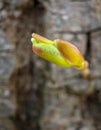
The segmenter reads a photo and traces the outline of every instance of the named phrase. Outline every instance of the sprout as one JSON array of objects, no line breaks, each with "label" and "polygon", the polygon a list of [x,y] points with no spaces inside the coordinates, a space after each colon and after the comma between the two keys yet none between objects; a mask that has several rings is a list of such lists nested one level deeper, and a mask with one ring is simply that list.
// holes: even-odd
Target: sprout
[{"label": "sprout", "polygon": [[69,42],[58,39],[57,39],[53,41],[47,39],[37,34],[33,33],[32,36],[31,40],[32,42],[32,49],[35,54],[48,61],[58,65],[60,66],[67,67],[73,67],[80,70],[84,70],[88,68],[88,63],[84,58],[80,52],[77,47],[70,43]]}]

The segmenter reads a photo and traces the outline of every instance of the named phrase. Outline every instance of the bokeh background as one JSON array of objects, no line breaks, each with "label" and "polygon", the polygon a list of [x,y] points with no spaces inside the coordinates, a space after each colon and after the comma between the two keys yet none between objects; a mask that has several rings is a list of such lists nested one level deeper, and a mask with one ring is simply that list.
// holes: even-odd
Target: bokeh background
[{"label": "bokeh background", "polygon": [[[0,0],[0,130],[101,130],[101,0]],[[72,68],[69,69],[60,67],[49,63],[38,57],[32,52],[30,39],[33,32],[40,34],[52,40],[58,38],[69,41],[76,45],[81,51],[90,65],[90,75],[85,79],[80,72]]]}]

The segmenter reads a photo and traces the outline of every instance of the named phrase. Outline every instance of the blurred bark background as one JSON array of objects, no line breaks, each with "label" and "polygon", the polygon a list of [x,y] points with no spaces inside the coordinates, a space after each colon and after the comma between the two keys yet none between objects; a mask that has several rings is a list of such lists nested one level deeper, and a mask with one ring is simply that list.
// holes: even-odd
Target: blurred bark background
[{"label": "blurred bark background", "polygon": [[[0,130],[65,130],[101,130],[101,1],[99,0],[9,0],[0,0]],[[90,65],[90,73],[89,77],[85,79],[80,72],[73,69],[72,68],[68,69],[56,66],[47,62],[33,54],[31,48],[31,44],[30,40],[32,32],[38,33],[50,39],[54,39],[58,38],[70,41],[78,47],[88,61]]]}]

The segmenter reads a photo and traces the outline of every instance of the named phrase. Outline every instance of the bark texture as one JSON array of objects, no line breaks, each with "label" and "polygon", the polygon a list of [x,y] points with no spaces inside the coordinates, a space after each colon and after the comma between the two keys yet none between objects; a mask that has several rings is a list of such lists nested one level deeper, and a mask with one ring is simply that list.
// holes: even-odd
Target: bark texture
[{"label": "bark texture", "polygon": [[[101,0],[10,0],[1,0],[0,3],[0,130],[43,130],[101,130],[101,42]],[[30,38],[32,32],[38,33],[48,38],[53,39],[59,38],[64,40],[68,40],[77,46],[81,51],[90,64],[90,73],[89,77],[85,79],[80,72],[73,69],[68,69],[56,66],[45,61],[36,56],[32,53],[31,48]]]}]

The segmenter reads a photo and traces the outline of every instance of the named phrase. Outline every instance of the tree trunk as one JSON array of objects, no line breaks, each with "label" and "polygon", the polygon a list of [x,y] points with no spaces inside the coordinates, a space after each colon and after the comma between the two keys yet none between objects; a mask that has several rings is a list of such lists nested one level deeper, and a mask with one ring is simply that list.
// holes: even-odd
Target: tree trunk
[{"label": "tree trunk", "polygon": [[[1,66],[0,75],[0,129],[7,130],[50,130],[101,130],[101,84],[101,71],[100,67],[101,61],[101,43],[100,45],[101,38],[101,21],[100,16],[101,1],[95,0],[52,0],[1,0],[0,3],[0,43],[0,68]],[[80,72],[71,68],[64,68],[48,63],[35,55],[32,52],[30,40],[32,31],[38,33],[50,39],[54,39],[58,38],[69,41],[76,45],[79,48],[86,59],[89,62],[90,74],[87,78],[84,78]]]}]

